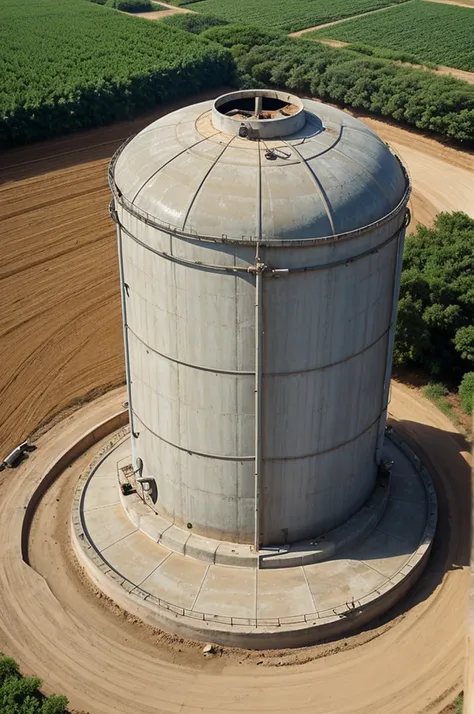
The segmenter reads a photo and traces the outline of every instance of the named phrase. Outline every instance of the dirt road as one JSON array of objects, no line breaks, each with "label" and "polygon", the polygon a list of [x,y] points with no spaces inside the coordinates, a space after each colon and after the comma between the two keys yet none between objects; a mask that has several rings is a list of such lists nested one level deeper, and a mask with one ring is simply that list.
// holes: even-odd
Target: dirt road
[{"label": "dirt road", "polygon": [[177,14],[186,14],[191,13],[196,14],[195,11],[182,7],[172,5],[164,2],[160,2],[159,5],[165,8],[164,10],[152,11],[148,12],[136,13],[124,13],[127,14],[131,14],[138,17],[149,20],[158,20],[163,18],[169,16]]},{"label": "dirt road", "polygon": [[[435,475],[440,491],[440,525],[430,564],[408,602],[400,606],[392,621],[334,645],[323,645],[294,652],[250,653],[230,650],[211,660],[201,657],[200,648],[133,622],[85,587],[72,566],[67,537],[70,497],[84,460],[76,462],[48,492],[39,509],[32,528],[29,552],[31,568],[20,559],[20,528],[29,492],[51,459],[78,433],[78,421],[70,419],[58,424],[38,441],[39,449],[15,472],[2,472],[0,482],[0,536],[3,548],[0,563],[0,648],[17,658],[24,672],[34,672],[44,679],[47,691],[64,691],[74,706],[94,714],[209,714],[269,712],[276,714],[411,714],[440,711],[459,689],[463,668],[463,641],[468,577],[469,472],[465,447],[448,420],[430,404],[406,387],[394,384],[390,411],[401,431],[418,442],[436,467]],[[84,430],[117,409],[125,393],[120,389],[83,408],[81,426]]]},{"label": "dirt road", "polygon": [[378,8],[374,10],[370,10],[366,12],[360,13],[322,24],[303,29],[289,34],[290,37],[299,37],[307,33],[327,28],[345,22],[352,20],[356,18],[362,17],[389,10],[397,6],[396,2],[395,4],[390,5],[382,8]]}]

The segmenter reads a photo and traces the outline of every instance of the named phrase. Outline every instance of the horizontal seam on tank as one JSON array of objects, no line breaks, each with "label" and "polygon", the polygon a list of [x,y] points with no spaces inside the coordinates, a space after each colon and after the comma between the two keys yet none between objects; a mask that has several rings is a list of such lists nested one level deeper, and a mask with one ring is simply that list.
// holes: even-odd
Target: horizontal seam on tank
[{"label": "horizontal seam on tank", "polygon": [[[136,332],[127,324],[126,329],[145,347],[164,359],[177,364],[201,371],[222,374],[251,376],[256,373],[253,371],[227,370],[199,365],[179,360],[159,351],[152,347],[136,334]],[[318,371],[323,371],[347,362],[359,356],[369,350],[373,347],[389,333],[390,325],[382,334],[371,343],[358,352],[336,362],[303,370],[299,370],[284,372],[264,372],[263,376],[268,377],[289,376],[301,374],[306,374]]]},{"label": "horizontal seam on tank", "polygon": [[[127,211],[142,222],[170,235],[183,238],[188,240],[228,244],[253,245],[257,242],[257,237],[253,236],[237,238],[229,238],[225,233],[219,236],[201,235],[197,233],[187,233],[160,220],[131,203],[123,195],[115,182],[114,175],[115,162],[113,158],[109,166],[109,184],[115,200]],[[262,238],[260,244],[265,247],[283,246],[291,248],[313,246],[321,244],[331,244],[353,239],[358,236],[372,232],[398,215],[408,202],[411,190],[406,169],[398,156],[394,154],[401,166],[407,183],[403,197],[394,209],[372,223],[340,234],[297,239],[283,239],[275,237]]]},{"label": "horizontal seam on tank", "polygon": [[362,436],[374,426],[380,420],[380,412],[376,418],[363,430],[354,436],[347,440],[331,447],[330,448],[312,453],[299,456],[270,457],[264,457],[264,461],[272,462],[279,461],[287,461],[313,458],[320,455],[325,454],[338,449],[356,440]]},{"label": "horizontal seam on tank", "polygon": [[207,453],[198,451],[179,445],[168,440],[155,432],[142,420],[138,414],[134,411],[134,415],[144,428],[161,441],[179,450],[190,454],[212,459],[228,461],[253,461],[255,456],[230,456]]},{"label": "horizontal seam on tank", "polygon": [[255,374],[254,371],[227,370],[203,366],[182,361],[161,352],[147,344],[143,339],[139,337],[128,324],[126,328],[141,344],[154,353],[168,361],[197,370],[214,373],[234,375],[240,375],[251,376]]},{"label": "horizontal seam on tank", "polygon": [[[337,267],[346,266],[351,263],[376,253],[385,247],[398,236],[403,228],[403,226],[383,242],[376,246],[353,256],[346,257],[339,260],[328,263],[315,265],[289,268],[272,268],[267,265],[262,274],[266,277],[279,276],[292,273],[303,273],[321,270],[325,270]],[[191,261],[184,258],[179,258],[168,253],[153,248],[136,237],[120,222],[117,215],[112,214],[113,219],[124,233],[134,241],[145,249],[169,261],[187,266],[220,272],[234,273],[239,272],[250,274],[249,267],[238,266],[222,266],[203,263],[199,261]],[[266,246],[263,240],[260,246]]]},{"label": "horizontal seam on tank", "polygon": [[390,326],[384,330],[382,334],[371,343],[363,348],[359,351],[341,360],[326,365],[300,370],[285,372],[264,372],[264,377],[287,376],[310,373],[318,371],[322,371],[345,363],[359,356],[372,348],[386,336],[390,330]]}]

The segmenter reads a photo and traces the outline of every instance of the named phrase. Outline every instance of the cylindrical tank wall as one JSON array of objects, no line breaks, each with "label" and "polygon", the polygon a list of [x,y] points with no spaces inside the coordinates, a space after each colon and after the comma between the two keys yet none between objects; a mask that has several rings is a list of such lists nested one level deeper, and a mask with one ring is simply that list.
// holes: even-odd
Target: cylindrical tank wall
[{"label": "cylindrical tank wall", "polygon": [[[243,243],[228,245],[172,236],[148,225],[118,205],[126,289],[132,399],[136,437],[134,453],[144,461],[144,475],[154,475],[158,486],[158,511],[179,525],[191,524],[194,533],[246,543],[254,541],[255,489],[255,276],[244,272],[235,273],[189,264],[195,262],[225,266],[249,266],[255,263],[255,247]],[[277,278],[268,270],[263,275],[262,396],[262,467],[260,490],[260,544],[289,542],[317,535],[342,523],[363,504],[375,483],[375,451],[381,411],[397,247],[404,220],[404,210],[373,232],[362,232],[356,239],[291,247],[261,247],[260,258],[270,269],[287,269],[328,265],[322,269],[282,274]]]}]

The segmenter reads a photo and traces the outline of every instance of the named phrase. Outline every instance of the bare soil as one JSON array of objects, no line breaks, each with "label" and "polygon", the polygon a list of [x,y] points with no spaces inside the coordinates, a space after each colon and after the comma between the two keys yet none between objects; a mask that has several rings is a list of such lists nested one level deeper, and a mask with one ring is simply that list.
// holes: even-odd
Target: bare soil
[{"label": "bare soil", "polygon": [[168,16],[178,14],[194,13],[196,12],[187,8],[175,6],[164,2],[159,2],[159,5],[164,6],[165,10],[152,11],[148,12],[136,13],[124,13],[127,14],[132,14],[138,17],[149,20],[158,20]]}]

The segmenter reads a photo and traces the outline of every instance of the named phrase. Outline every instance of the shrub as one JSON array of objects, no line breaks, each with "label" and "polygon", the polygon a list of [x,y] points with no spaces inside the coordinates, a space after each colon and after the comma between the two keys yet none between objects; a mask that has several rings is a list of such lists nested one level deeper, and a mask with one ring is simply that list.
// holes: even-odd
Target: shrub
[{"label": "shrub", "polygon": [[208,15],[201,15],[197,13],[187,13],[185,14],[178,14],[165,17],[162,22],[182,30],[195,34],[199,34],[208,29],[215,26],[221,26],[227,24],[225,20]]},{"label": "shrub", "polygon": [[83,0],[34,0],[35,11],[16,0],[1,0],[0,5],[0,62],[2,66],[2,91],[0,95],[0,145],[8,146],[40,140],[45,138],[130,118],[162,103],[228,83],[233,71],[233,59],[228,51],[197,36],[156,22],[146,22]]},{"label": "shrub", "polygon": [[22,677],[14,660],[0,653],[0,711],[6,714],[66,714],[68,702],[66,697],[58,695],[45,696],[38,690],[42,682],[36,677]]},{"label": "shrub", "polygon": [[459,389],[459,394],[461,402],[461,406],[463,410],[466,414],[471,414],[474,409],[474,372],[467,372],[463,377],[460,384]]},{"label": "shrub", "polygon": [[153,5],[151,0],[106,0],[105,4],[109,7],[125,12],[135,13],[144,12],[153,10]]},{"label": "shrub", "polygon": [[417,232],[406,240],[404,256],[404,268],[402,273],[394,355],[394,362],[399,365],[410,363],[423,368],[430,375],[457,375],[459,380],[463,373],[474,368],[474,263],[474,220],[460,212],[451,214],[443,213],[438,215],[432,228],[418,226]]}]

